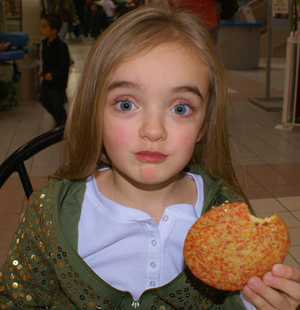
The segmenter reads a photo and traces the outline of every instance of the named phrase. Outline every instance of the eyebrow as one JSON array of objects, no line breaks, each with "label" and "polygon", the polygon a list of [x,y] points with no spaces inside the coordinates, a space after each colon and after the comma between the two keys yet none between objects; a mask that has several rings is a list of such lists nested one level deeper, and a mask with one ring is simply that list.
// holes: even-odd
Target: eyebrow
[{"label": "eyebrow", "polygon": [[108,86],[108,91],[111,91],[117,88],[124,88],[137,89],[141,89],[141,86],[138,84],[133,82],[125,81],[117,81],[115,82],[114,82]]},{"label": "eyebrow", "polygon": [[[137,89],[141,89],[142,87],[138,84],[134,82],[126,81],[117,81],[115,82],[114,82],[108,86],[108,91],[111,91],[117,88],[124,88]],[[198,87],[197,87],[185,85],[183,86],[176,87],[172,89],[172,93],[190,92],[196,95],[203,101],[204,101],[204,98]]]},{"label": "eyebrow", "polygon": [[175,87],[173,90],[174,93],[186,92],[190,92],[196,94],[203,102],[204,100],[204,98],[198,87],[188,86],[178,86],[180,87]]}]

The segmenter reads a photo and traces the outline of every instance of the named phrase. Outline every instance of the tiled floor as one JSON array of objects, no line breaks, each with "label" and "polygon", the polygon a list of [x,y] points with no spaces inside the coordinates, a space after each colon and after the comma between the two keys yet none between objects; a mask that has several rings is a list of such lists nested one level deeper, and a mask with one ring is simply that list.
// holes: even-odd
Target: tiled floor
[{"label": "tiled floor", "polygon": [[[232,154],[237,174],[248,196],[257,215],[263,218],[275,212],[282,217],[288,226],[291,237],[291,247],[285,263],[300,267],[300,127],[296,127],[291,131],[275,129],[276,125],[281,123],[281,112],[269,112],[249,102],[248,97],[265,97],[265,60],[261,59],[260,69],[247,71],[228,71],[230,86],[230,90],[234,111],[230,110],[229,117],[229,129]],[[52,124],[51,118],[43,108],[35,101],[20,102],[18,108],[4,115],[0,115],[0,163],[17,148],[32,138],[50,129]],[[16,176],[12,176],[0,191],[0,265],[4,260],[8,245],[26,204],[20,183]],[[34,187],[44,184],[47,180],[46,176],[55,170],[60,161],[61,153],[60,145],[56,145],[42,152],[26,163]],[[72,97],[81,71],[84,60],[94,40],[81,38],[69,40],[70,51],[75,63],[71,68],[68,90],[68,98]],[[285,63],[284,59],[273,59],[271,74],[271,97],[283,96],[284,74]]]}]

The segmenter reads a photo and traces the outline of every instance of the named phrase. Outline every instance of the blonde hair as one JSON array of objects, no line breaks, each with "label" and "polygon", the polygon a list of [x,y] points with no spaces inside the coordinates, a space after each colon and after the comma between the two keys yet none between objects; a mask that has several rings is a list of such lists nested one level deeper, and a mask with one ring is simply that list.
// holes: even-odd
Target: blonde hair
[{"label": "blonde hair", "polygon": [[234,172],[231,161],[228,143],[226,120],[226,105],[228,101],[226,72],[217,54],[215,46],[210,34],[203,26],[200,20],[186,12],[181,11],[173,12],[166,6],[158,7],[142,7],[124,15],[116,21],[97,39],[88,56],[71,105],[64,136],[66,152],[66,163],[56,173],[55,178],[60,179],[64,178],[75,179],[84,178],[97,172],[99,168],[110,164],[110,160],[106,156],[102,141],[102,125],[103,109],[109,82],[114,71],[123,63],[161,44],[176,43],[189,48],[203,61],[210,71],[210,94],[205,121],[207,127],[205,135],[197,145],[189,165],[202,165],[205,171],[214,177],[223,179],[227,184],[240,191]]}]

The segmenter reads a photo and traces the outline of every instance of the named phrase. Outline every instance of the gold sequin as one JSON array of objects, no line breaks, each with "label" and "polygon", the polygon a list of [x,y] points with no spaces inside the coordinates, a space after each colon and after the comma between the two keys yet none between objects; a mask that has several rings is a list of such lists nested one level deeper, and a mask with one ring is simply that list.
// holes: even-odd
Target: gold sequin
[{"label": "gold sequin", "polygon": [[19,286],[17,282],[14,282],[12,286],[14,287],[12,288],[16,288],[15,289],[19,287],[17,286]]},{"label": "gold sequin", "polygon": [[32,296],[31,295],[27,295],[26,298],[27,301],[31,301],[32,300]]},{"label": "gold sequin", "polygon": [[16,260],[14,260],[13,263],[14,266],[16,266],[20,263]]},{"label": "gold sequin", "polygon": [[40,197],[42,200],[45,196],[45,194],[41,194]]}]

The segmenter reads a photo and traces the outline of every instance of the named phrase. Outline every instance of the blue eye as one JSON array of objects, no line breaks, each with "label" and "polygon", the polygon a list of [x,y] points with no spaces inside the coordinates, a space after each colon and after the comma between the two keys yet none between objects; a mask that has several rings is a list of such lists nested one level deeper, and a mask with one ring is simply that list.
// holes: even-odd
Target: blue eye
[{"label": "blue eye", "polygon": [[124,101],[118,102],[117,105],[116,105],[119,110],[124,111],[128,111],[135,110],[136,108],[134,104],[129,101],[125,100]]},{"label": "blue eye", "polygon": [[187,115],[191,113],[191,108],[186,105],[182,104],[178,104],[180,105],[176,105],[173,109],[172,107],[172,112],[178,115]]}]

